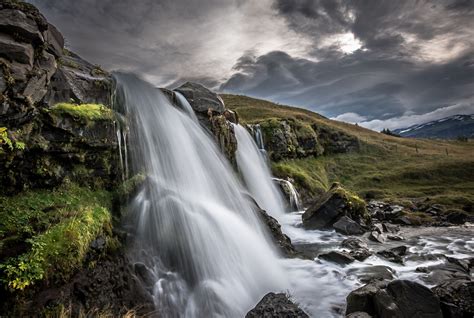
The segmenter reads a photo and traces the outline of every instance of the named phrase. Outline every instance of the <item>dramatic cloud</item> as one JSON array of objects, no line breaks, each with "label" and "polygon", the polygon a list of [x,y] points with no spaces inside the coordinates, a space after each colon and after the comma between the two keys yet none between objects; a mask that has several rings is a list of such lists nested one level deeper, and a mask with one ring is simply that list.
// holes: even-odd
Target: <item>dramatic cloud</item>
[{"label": "dramatic cloud", "polygon": [[120,69],[140,73],[156,85],[173,87],[187,80],[198,81],[212,88],[264,98],[287,104],[305,107],[339,120],[358,122],[371,129],[397,128],[445,114],[474,112],[474,0],[411,1],[375,0],[205,0],[195,1],[173,0],[100,0],[32,0],[65,35],[69,47],[90,61],[111,69]]}]

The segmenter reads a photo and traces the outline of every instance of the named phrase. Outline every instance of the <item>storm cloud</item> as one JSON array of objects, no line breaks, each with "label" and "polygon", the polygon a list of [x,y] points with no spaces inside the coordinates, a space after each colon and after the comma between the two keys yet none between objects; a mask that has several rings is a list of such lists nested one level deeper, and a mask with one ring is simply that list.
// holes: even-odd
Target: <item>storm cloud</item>
[{"label": "storm cloud", "polygon": [[187,80],[197,81],[219,91],[251,95],[290,105],[308,108],[335,119],[358,123],[372,129],[396,128],[458,113],[474,113],[474,1],[468,0],[411,1],[371,0],[346,1],[342,0],[211,0],[189,1],[179,0],[143,1],[121,0],[83,1],[61,0],[32,0],[53,24],[57,25],[65,35],[69,47],[90,61],[111,70],[119,69],[139,73],[156,85],[174,87]]}]

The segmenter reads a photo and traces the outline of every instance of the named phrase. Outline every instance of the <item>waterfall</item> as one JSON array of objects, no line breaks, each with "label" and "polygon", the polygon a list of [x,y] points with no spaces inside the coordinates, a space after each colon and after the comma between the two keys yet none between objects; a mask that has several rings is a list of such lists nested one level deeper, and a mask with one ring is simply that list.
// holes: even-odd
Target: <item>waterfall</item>
[{"label": "waterfall", "polygon": [[195,113],[193,109],[185,97],[178,91],[174,91],[174,92],[176,96],[180,107],[194,122],[198,122],[198,120]]},{"label": "waterfall", "polygon": [[303,208],[299,194],[293,184],[293,183],[288,180],[277,178],[273,178],[274,181],[279,184],[280,187],[285,194],[288,198],[289,204],[289,208],[293,211],[303,211]]},{"label": "waterfall", "polygon": [[130,171],[144,171],[148,177],[144,187],[130,205],[128,215],[133,222],[135,234],[131,257],[149,270],[148,281],[152,281],[151,286],[147,286],[153,294],[159,317],[242,317],[267,292],[284,290],[288,283],[274,248],[261,225],[229,163],[225,159],[211,139],[196,122],[174,107],[161,91],[132,75],[117,72],[114,76],[116,109],[126,113],[129,120]]},{"label": "waterfall", "polygon": [[236,156],[238,166],[247,187],[251,194],[260,206],[270,214],[277,218],[284,213],[284,204],[283,199],[278,189],[272,181],[272,176],[265,159],[260,153],[258,148],[252,137],[246,129],[240,125],[234,125],[234,130],[238,144]]}]

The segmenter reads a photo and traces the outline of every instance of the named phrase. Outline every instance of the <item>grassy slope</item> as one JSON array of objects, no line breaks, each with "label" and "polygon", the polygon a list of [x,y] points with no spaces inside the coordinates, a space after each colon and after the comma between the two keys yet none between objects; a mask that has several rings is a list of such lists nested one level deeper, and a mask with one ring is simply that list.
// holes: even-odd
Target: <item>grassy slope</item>
[{"label": "grassy slope", "polygon": [[222,94],[227,107],[238,112],[241,122],[246,123],[255,123],[267,118],[291,118],[324,126],[357,136],[363,145],[360,152],[347,154],[284,161],[271,164],[275,175],[293,177],[298,185],[306,188],[315,194],[328,188],[332,182],[339,181],[348,188],[364,196],[369,193],[377,198],[398,202],[410,199],[429,197],[431,201],[458,208],[474,204],[474,144],[472,140],[468,142],[399,138],[385,135],[354,125],[330,120],[308,110],[275,104],[270,102],[243,96]]}]

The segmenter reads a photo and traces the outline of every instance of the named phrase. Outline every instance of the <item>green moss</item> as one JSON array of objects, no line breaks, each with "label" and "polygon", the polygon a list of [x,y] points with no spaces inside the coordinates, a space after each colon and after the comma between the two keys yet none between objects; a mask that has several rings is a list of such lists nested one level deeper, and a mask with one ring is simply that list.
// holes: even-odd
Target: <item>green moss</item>
[{"label": "green moss", "polygon": [[89,120],[93,121],[102,120],[112,120],[114,116],[112,110],[101,104],[82,104],[62,103],[58,103],[52,107],[49,111],[54,114],[59,115],[66,114],[70,115],[75,118]]},{"label": "green moss", "polygon": [[26,146],[24,142],[17,140],[12,140],[9,135],[8,131],[6,127],[0,127],[0,154],[6,152],[4,151],[24,150]]},{"label": "green moss", "polygon": [[[105,191],[95,191],[70,184],[66,189],[30,191],[11,197],[0,197],[0,259],[6,259],[0,267],[2,271],[0,279],[4,284],[14,289],[23,289],[43,279],[52,280],[60,280],[65,279],[82,264],[90,243],[99,235],[110,230],[111,216],[109,210],[111,206],[111,195]],[[25,245],[24,250],[18,255],[11,255],[11,249],[19,245]]]},{"label": "green moss", "polygon": [[330,190],[331,193],[335,193],[344,198],[344,201],[348,203],[348,208],[352,217],[364,219],[367,223],[370,223],[371,218],[366,208],[366,202],[362,199],[356,194],[343,188],[339,183],[334,183]]}]

